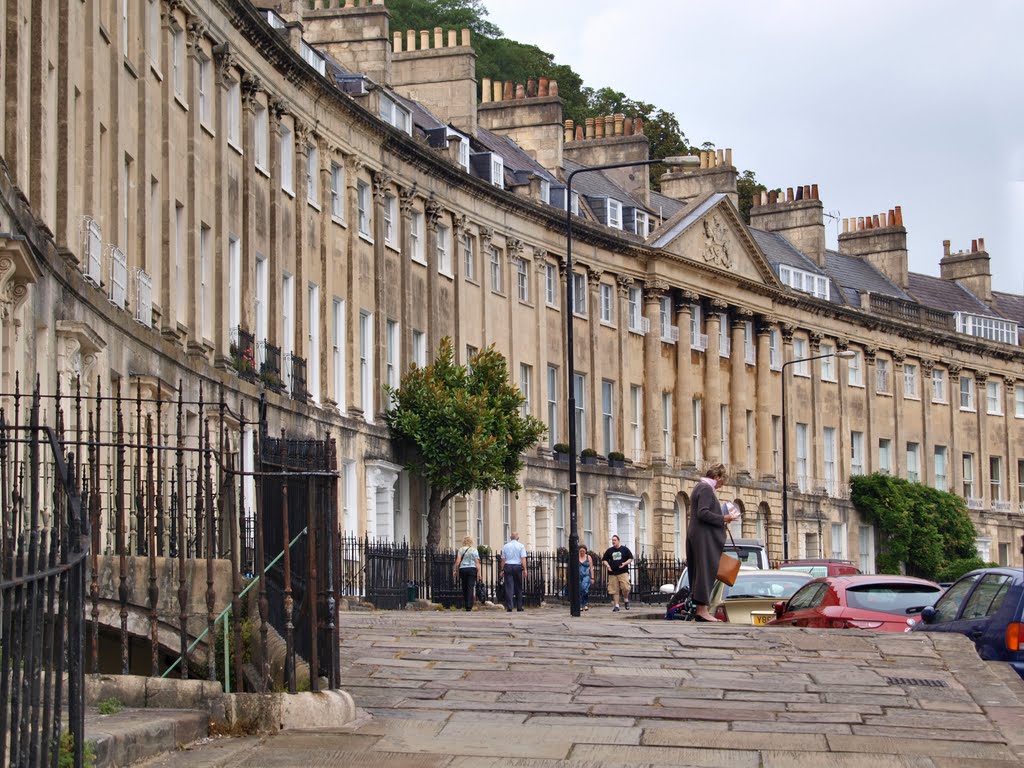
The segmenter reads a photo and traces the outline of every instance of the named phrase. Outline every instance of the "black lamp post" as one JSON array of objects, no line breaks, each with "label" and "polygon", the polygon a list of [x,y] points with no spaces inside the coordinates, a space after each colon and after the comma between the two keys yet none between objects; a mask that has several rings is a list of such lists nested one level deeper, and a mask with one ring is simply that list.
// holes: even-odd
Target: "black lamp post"
[{"label": "black lamp post", "polygon": [[580,589],[578,574],[578,560],[579,542],[577,512],[578,489],[577,484],[577,453],[575,421],[576,407],[574,384],[574,343],[573,339],[574,295],[572,257],[572,183],[576,174],[627,167],[647,166],[661,163],[670,166],[699,166],[699,158],[695,156],[681,156],[653,160],[624,162],[579,168],[569,173],[566,186],[566,303],[565,312],[566,334],[566,364],[568,427],[569,515],[570,531],[569,536],[567,576],[567,592],[569,597],[571,616],[580,617]]},{"label": "black lamp post", "polygon": [[783,560],[789,560],[788,498],[788,432],[786,386],[786,368],[791,365],[832,357],[847,359],[854,357],[856,353],[850,349],[830,353],[785,361],[781,367],[782,383],[781,393],[782,443],[782,512]]}]

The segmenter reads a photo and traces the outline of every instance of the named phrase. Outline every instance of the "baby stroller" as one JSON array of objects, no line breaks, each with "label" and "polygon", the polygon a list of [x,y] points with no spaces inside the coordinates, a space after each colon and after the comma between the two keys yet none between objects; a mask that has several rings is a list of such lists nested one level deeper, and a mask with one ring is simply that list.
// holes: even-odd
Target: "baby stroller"
[{"label": "baby stroller", "polygon": [[697,607],[691,598],[691,592],[688,586],[683,586],[674,593],[668,602],[665,619],[671,620],[694,621]]}]

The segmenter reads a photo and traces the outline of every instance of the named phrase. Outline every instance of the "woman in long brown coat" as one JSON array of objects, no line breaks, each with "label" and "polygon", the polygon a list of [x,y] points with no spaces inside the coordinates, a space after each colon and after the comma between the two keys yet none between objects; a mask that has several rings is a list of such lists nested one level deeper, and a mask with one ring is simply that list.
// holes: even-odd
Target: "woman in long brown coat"
[{"label": "woman in long brown coat", "polygon": [[691,495],[690,512],[687,529],[686,558],[692,599],[697,606],[696,621],[719,621],[709,613],[710,592],[715,582],[720,557],[724,549],[727,525],[738,517],[732,514],[724,514],[715,492],[725,481],[727,470],[723,464],[716,464],[709,468],[695,487]]}]

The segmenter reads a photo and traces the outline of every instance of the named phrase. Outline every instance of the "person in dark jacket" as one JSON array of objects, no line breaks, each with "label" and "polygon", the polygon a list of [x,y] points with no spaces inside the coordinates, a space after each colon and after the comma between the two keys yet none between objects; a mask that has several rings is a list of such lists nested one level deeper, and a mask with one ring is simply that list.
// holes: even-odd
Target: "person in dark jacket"
[{"label": "person in dark jacket", "polygon": [[687,527],[686,556],[692,599],[696,606],[696,620],[710,622],[719,621],[709,613],[710,592],[715,582],[720,557],[724,549],[727,525],[739,516],[732,514],[724,514],[715,492],[725,481],[727,470],[723,464],[715,464],[709,468],[695,487],[691,495],[690,514]]}]

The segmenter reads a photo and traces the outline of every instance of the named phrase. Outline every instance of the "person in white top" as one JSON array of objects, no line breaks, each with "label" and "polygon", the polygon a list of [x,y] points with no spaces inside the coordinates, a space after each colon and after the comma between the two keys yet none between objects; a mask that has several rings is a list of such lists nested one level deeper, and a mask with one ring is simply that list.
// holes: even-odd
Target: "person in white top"
[{"label": "person in white top", "polygon": [[519,611],[523,611],[523,591],[524,575],[527,557],[526,549],[519,541],[519,532],[512,532],[510,540],[503,546],[501,552],[505,597],[506,612],[511,612],[514,608]]}]

